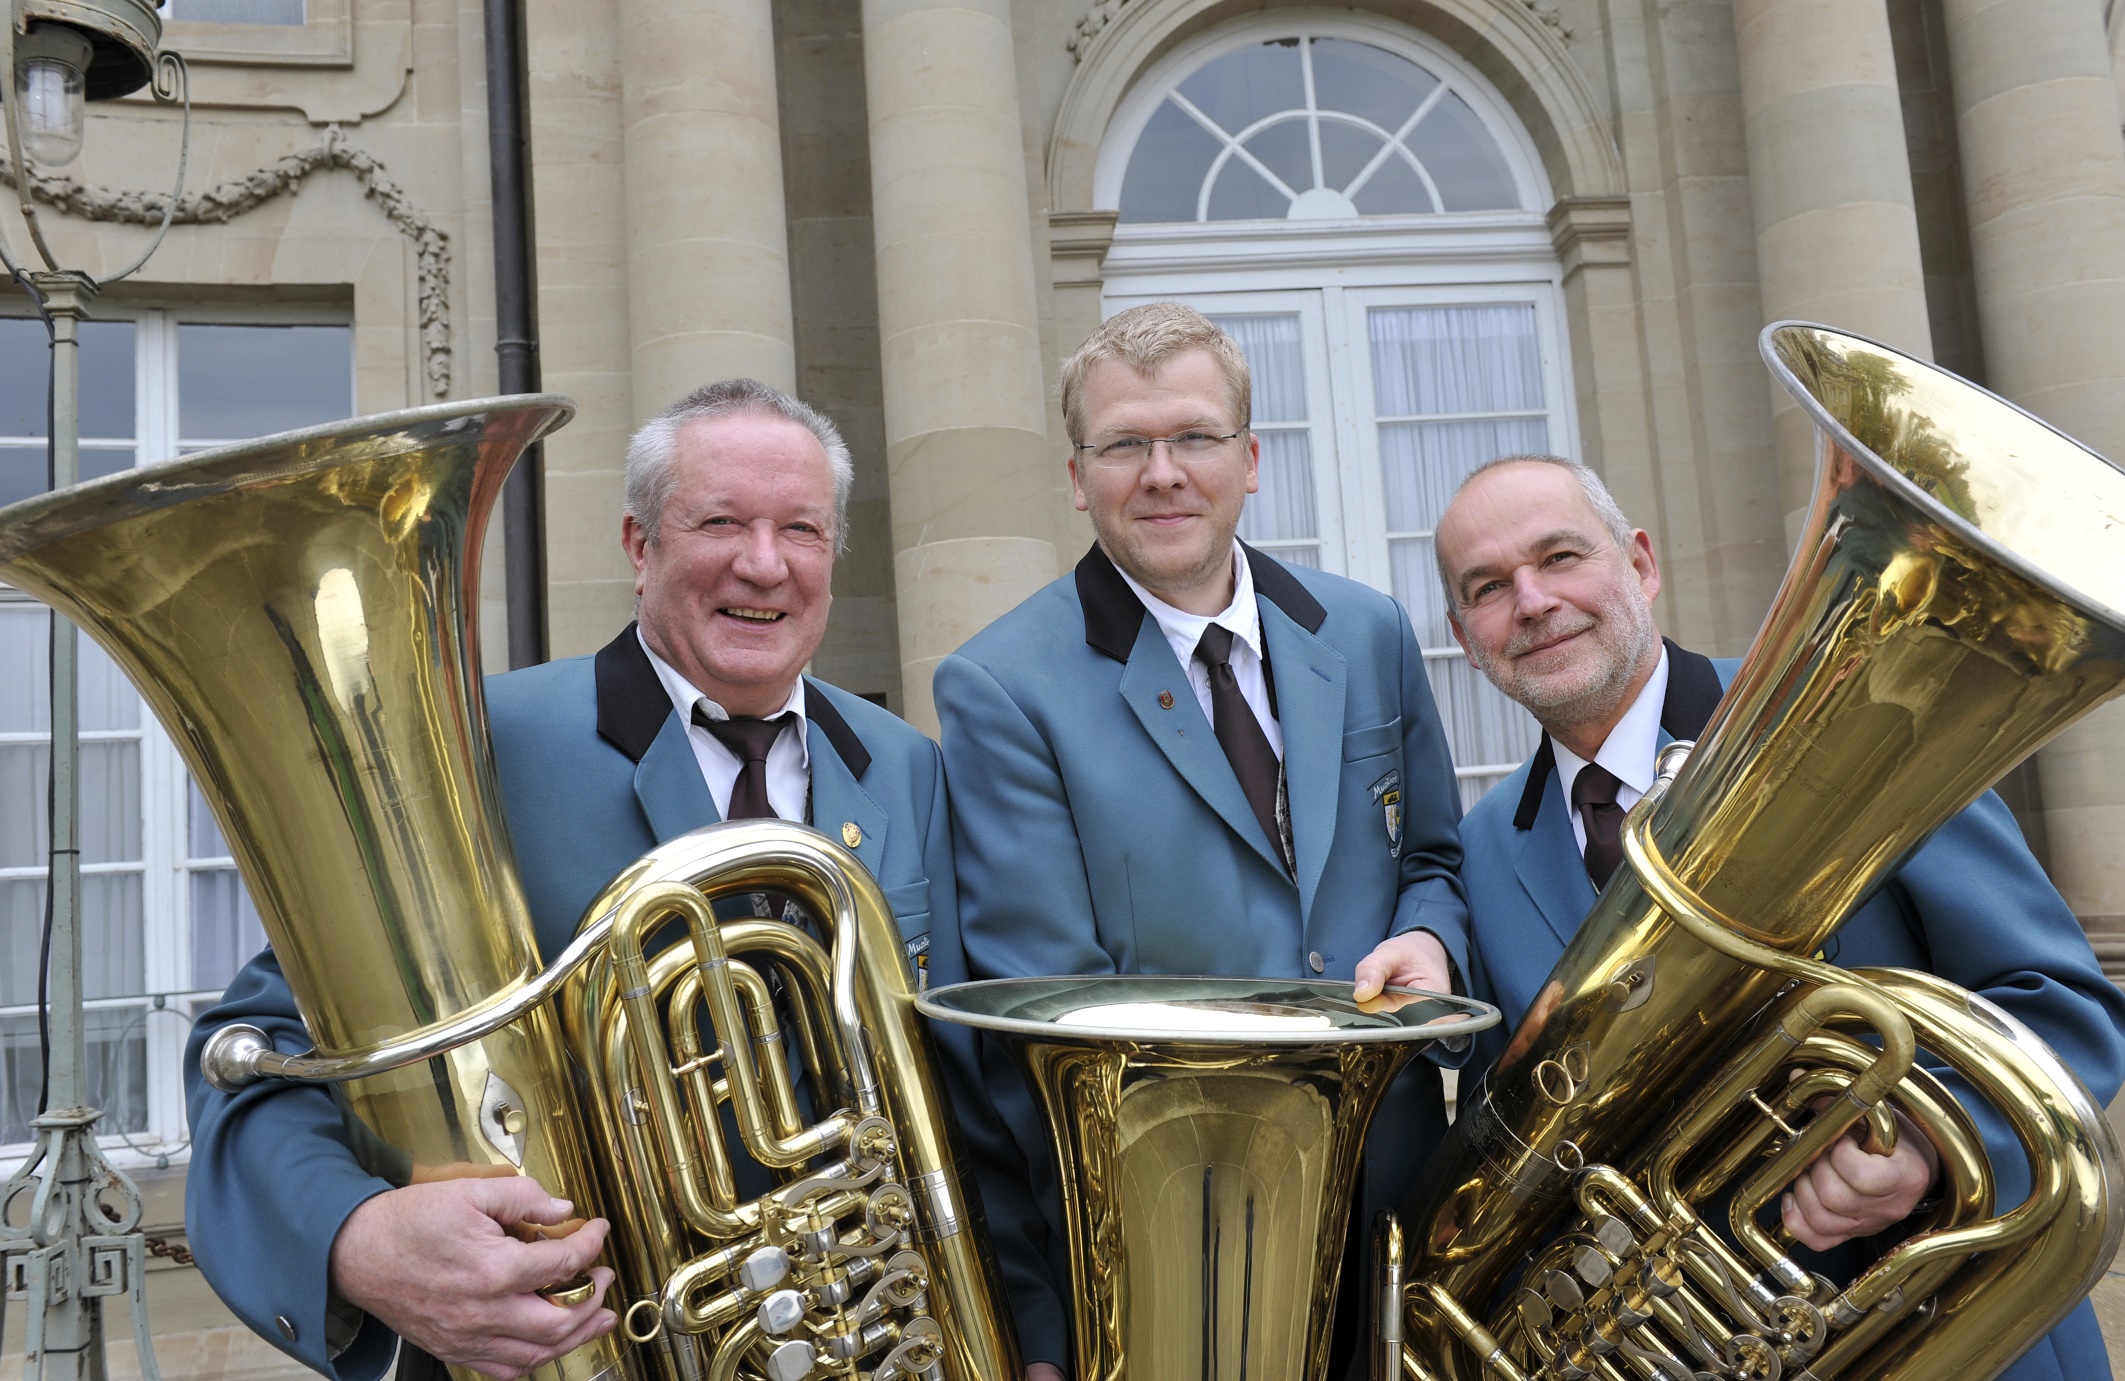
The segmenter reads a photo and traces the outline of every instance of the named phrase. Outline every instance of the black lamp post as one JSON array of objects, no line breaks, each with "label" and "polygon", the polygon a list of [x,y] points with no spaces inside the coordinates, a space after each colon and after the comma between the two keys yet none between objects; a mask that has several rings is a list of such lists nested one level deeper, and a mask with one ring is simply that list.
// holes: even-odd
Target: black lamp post
[{"label": "black lamp post", "polygon": [[[0,262],[36,303],[52,334],[51,469],[54,489],[78,480],[79,402],[78,326],[101,285],[136,272],[161,243],[182,190],[190,113],[182,59],[160,52],[159,0],[0,0],[8,22],[0,25],[0,121],[24,219],[42,268],[26,268],[0,234]],[[0,1342],[5,1342],[5,1298],[16,1293],[27,1305],[24,1381],[100,1381],[104,1374],[102,1302],[106,1297],[127,1297],[144,1381],[158,1381],[146,1314],[142,1202],[136,1186],[104,1158],[93,1132],[102,1112],[87,1105],[81,971],[76,629],[54,613],[51,654],[51,744],[52,802],[42,1017],[46,1025],[45,1093],[29,1158],[0,1191]],[[33,174],[70,164],[82,151],[86,102],[120,97],[151,83],[158,101],[186,103],[176,187],[155,236],[138,260],[104,280],[60,265],[46,240],[30,195]]]}]

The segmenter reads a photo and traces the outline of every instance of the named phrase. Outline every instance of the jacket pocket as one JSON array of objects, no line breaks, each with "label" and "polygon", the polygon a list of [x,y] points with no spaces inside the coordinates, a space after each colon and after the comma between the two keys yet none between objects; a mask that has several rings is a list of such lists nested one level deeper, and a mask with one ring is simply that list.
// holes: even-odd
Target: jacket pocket
[{"label": "jacket pocket", "polygon": [[1342,756],[1345,762],[1354,762],[1395,752],[1400,748],[1403,736],[1400,717],[1383,724],[1349,731],[1344,735]]}]

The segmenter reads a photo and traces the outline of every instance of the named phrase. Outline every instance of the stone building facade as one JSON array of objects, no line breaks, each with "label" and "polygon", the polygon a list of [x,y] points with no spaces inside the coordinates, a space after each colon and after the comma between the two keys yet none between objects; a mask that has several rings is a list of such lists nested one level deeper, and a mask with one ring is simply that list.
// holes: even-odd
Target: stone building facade
[{"label": "stone building facade", "polygon": [[[631,427],[701,381],[743,373],[795,391],[838,419],[858,462],[851,535],[817,672],[934,729],[928,675],[944,653],[1077,561],[1091,533],[1070,502],[1056,366],[1104,315],[1136,301],[1180,296],[1227,320],[1255,360],[1267,475],[1246,533],[1273,550],[1393,589],[1417,617],[1471,797],[1532,741],[1456,659],[1424,582],[1429,520],[1460,470],[1500,448],[1571,451],[1598,467],[1667,563],[1661,621],[1679,641],[1722,656],[1745,651],[1781,573],[1812,463],[1804,419],[1775,393],[1754,346],[1767,321],[1804,316],[1878,338],[1972,377],[2112,456],[2125,457],[2125,4],[2118,0],[1380,0],[1323,8],[1259,0],[525,0],[538,326],[544,382],[580,411],[544,448],[544,563],[552,655],[591,652],[630,617],[631,575],[618,541],[623,451]],[[129,328],[134,427],[112,464],[230,437],[185,419],[187,380],[251,369],[212,329],[338,332],[317,340],[321,419],[491,393],[497,381],[483,6],[470,0],[174,0],[165,42],[191,59],[193,104],[186,203],[160,254],[98,309]],[[138,781],[137,895],[122,934],[146,956],[104,984],[120,1097],[141,1101],[121,1155],[155,1181],[166,1224],[184,1154],[171,1059],[188,1012],[227,975],[200,960],[200,885],[221,855],[187,840],[183,775],[152,725],[132,725]],[[2125,974],[2125,705],[2068,733],[2005,783],[2026,829],[2100,949]],[[55,249],[92,273],[128,262],[144,241],[137,196],[169,185],[180,116],[139,96],[95,108],[83,161],[38,186]],[[486,554],[483,638],[490,667],[505,661],[502,544]],[[213,1322],[202,1291],[168,1284],[172,1328]],[[0,956],[20,955],[22,906],[0,900]],[[25,1000],[0,981],[0,1038],[17,1042]],[[36,880],[0,837],[0,887]],[[0,753],[35,739],[30,720],[0,725]]]}]

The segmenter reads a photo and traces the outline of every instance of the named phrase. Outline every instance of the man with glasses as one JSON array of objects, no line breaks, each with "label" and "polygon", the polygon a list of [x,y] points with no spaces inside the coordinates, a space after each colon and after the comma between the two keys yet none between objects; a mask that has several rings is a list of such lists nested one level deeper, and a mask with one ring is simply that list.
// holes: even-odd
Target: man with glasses
[{"label": "man with glasses", "polygon": [[[1453,771],[1409,617],[1391,598],[1339,577],[1285,565],[1235,539],[1244,497],[1258,488],[1258,442],[1249,430],[1251,378],[1237,343],[1204,316],[1163,302],[1122,312],[1087,340],[1062,368],[1062,403],[1075,448],[1070,468],[1077,508],[1090,514],[1098,540],[1074,570],[987,628],[937,668],[935,689],[952,800],[964,946],[975,977],[1124,972],[1342,979],[1374,991],[1384,982],[1444,991],[1457,986],[1467,942]],[[1032,1381],[1066,1364],[1061,1209],[1042,1121],[1003,1051],[988,1052],[992,1094],[1028,1161],[1034,1196],[1047,1206],[1048,1242],[998,1233]],[[1395,1201],[1444,1125],[1439,1068],[1420,1061],[1392,1088],[1376,1124],[1354,1227]],[[1023,1186],[984,1187],[999,1202]]]}]

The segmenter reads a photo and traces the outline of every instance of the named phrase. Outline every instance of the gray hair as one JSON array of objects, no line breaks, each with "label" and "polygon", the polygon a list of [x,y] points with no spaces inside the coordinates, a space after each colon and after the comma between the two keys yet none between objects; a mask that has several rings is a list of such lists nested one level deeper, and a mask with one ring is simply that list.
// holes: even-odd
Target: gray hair
[{"label": "gray hair", "polygon": [[834,484],[834,537],[837,551],[847,547],[847,508],[853,483],[853,464],[850,452],[836,425],[819,410],[775,388],[750,378],[738,378],[705,385],[657,414],[634,433],[628,447],[625,472],[625,507],[651,543],[658,539],[663,507],[673,487],[672,462],[679,436],[686,427],[697,421],[747,413],[775,417],[803,426],[818,440],[830,465]]},{"label": "gray hair", "polygon": [[[1597,472],[1581,461],[1556,455],[1528,453],[1503,456],[1486,462],[1463,479],[1453,495],[1456,500],[1477,478],[1493,470],[1510,465],[1527,464],[1549,465],[1564,470],[1574,478],[1589,506],[1619,549],[1627,549],[1634,528]],[[1458,607],[1458,596],[1437,543],[1434,539],[1435,568],[1451,609]]]}]

